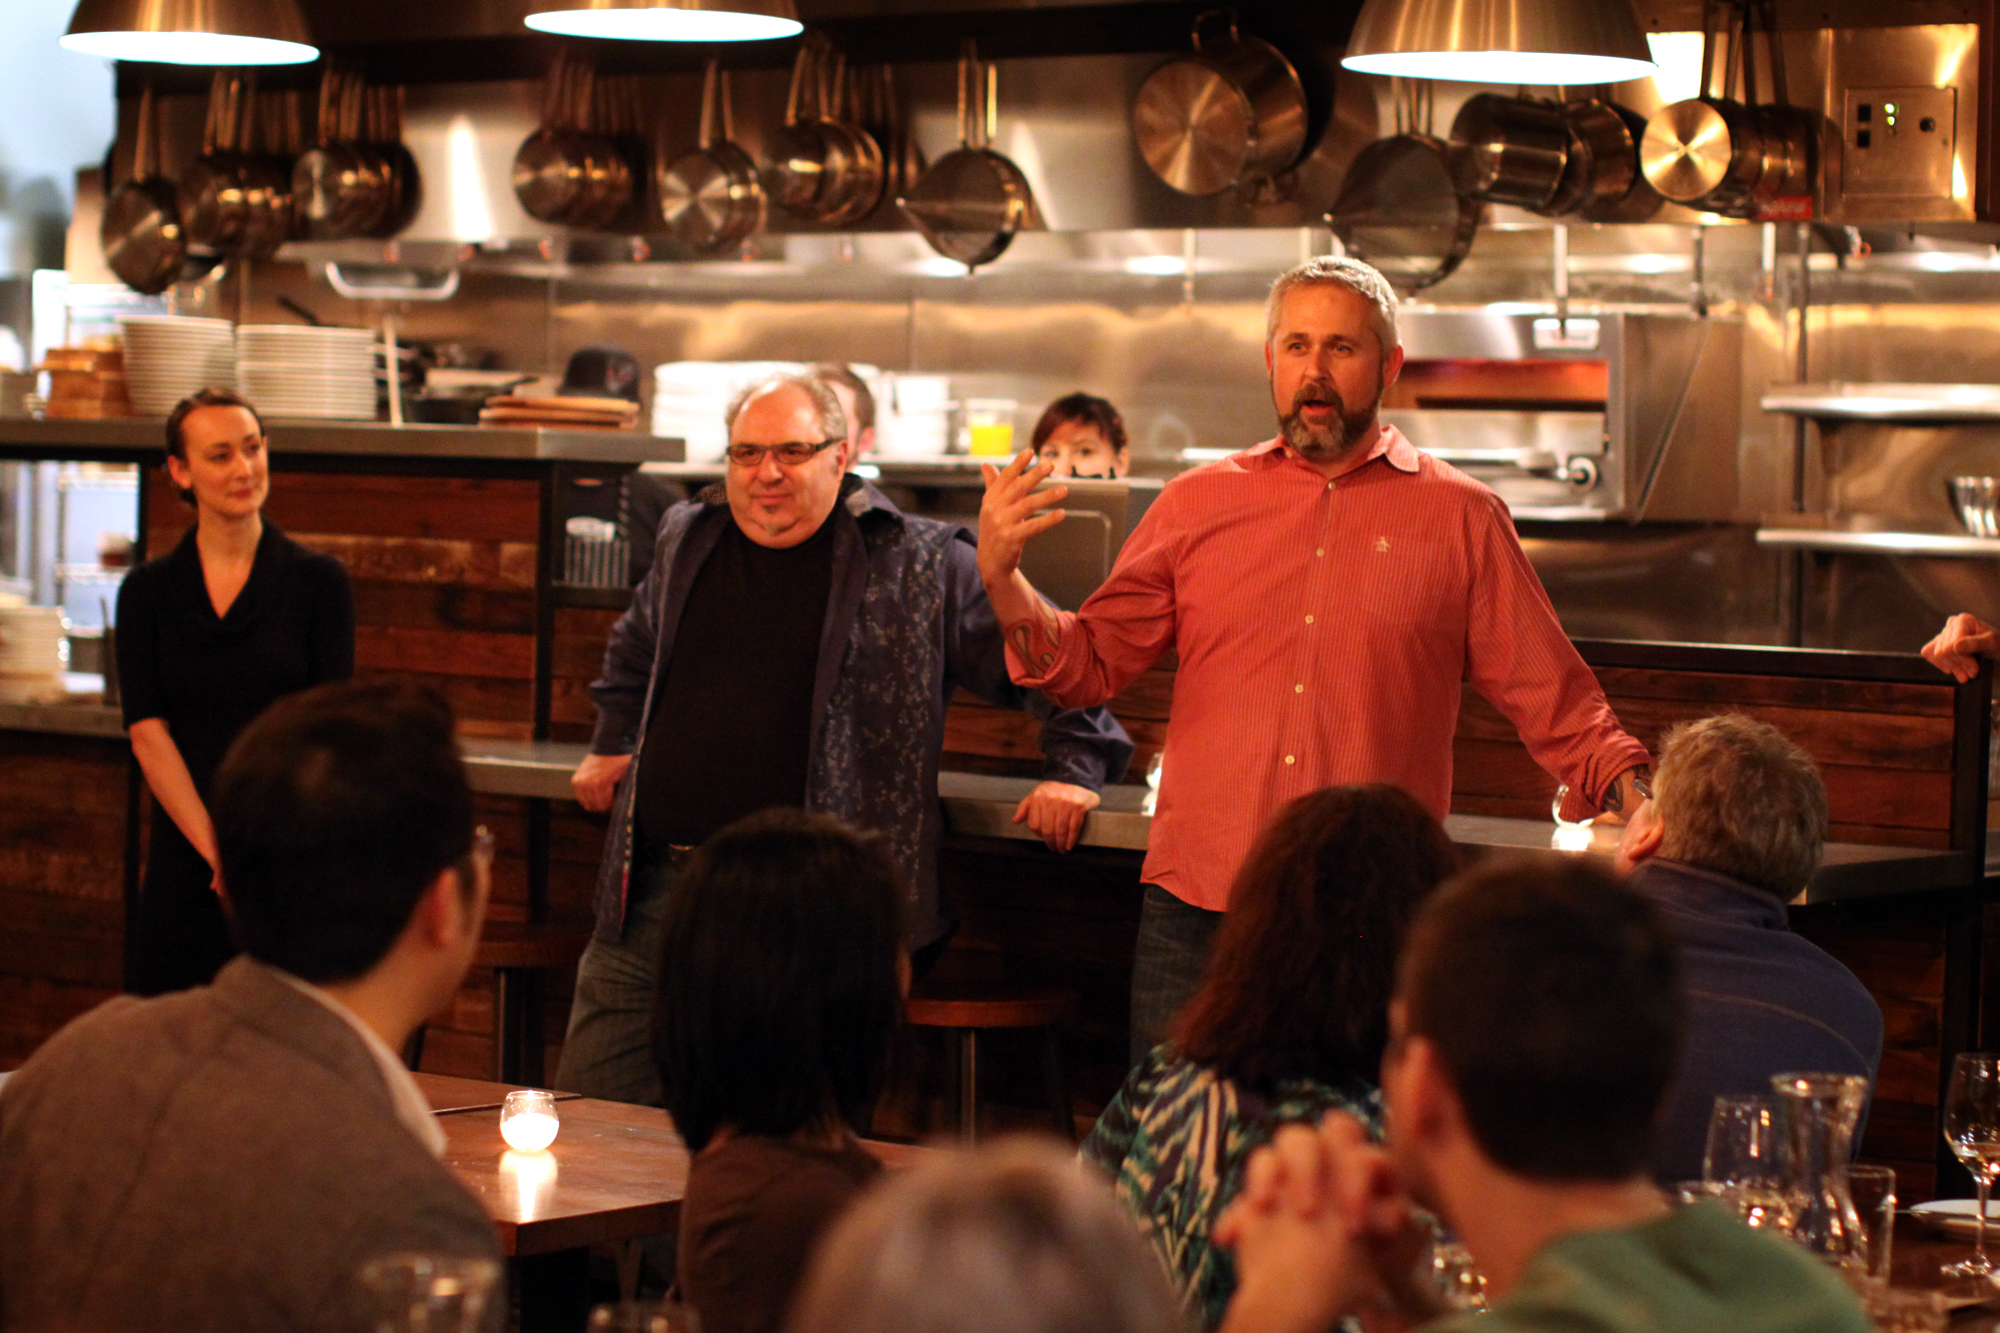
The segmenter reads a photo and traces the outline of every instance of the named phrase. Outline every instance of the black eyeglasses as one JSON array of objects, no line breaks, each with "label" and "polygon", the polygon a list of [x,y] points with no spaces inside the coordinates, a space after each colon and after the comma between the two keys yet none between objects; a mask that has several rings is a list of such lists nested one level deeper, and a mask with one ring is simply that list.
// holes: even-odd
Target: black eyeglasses
[{"label": "black eyeglasses", "polygon": [[843,442],[842,437],[814,442],[788,442],[770,445],[738,443],[729,445],[726,452],[728,460],[735,466],[751,468],[760,466],[766,454],[775,456],[778,462],[784,465],[795,466],[806,463],[821,452]]}]

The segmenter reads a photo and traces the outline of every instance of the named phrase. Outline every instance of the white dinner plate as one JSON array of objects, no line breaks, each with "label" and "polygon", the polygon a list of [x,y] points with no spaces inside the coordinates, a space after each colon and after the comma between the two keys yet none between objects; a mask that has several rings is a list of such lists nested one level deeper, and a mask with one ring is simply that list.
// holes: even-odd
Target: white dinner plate
[{"label": "white dinner plate", "polygon": [[[1947,1199],[1915,1204],[1908,1210],[1912,1217],[1936,1229],[1958,1238],[1973,1239],[1977,1228],[1977,1202],[1973,1199]],[[2000,1240],[2000,1198],[1988,1202],[1987,1221],[1989,1240]]]}]

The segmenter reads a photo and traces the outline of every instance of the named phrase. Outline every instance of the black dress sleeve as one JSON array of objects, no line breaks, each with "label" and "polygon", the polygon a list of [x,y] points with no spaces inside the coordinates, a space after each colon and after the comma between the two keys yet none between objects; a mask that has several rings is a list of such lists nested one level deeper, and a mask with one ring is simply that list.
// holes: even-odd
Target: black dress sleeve
[{"label": "black dress sleeve", "polygon": [[351,580],[344,566],[332,556],[314,555],[307,564],[315,587],[312,600],[313,614],[307,628],[312,680],[316,684],[349,679],[354,672],[356,617]]},{"label": "black dress sleeve", "polygon": [[116,659],[124,724],[128,729],[139,721],[166,716],[160,677],[162,603],[165,591],[158,566],[146,565],[133,569],[121,583],[118,595],[115,628]]}]

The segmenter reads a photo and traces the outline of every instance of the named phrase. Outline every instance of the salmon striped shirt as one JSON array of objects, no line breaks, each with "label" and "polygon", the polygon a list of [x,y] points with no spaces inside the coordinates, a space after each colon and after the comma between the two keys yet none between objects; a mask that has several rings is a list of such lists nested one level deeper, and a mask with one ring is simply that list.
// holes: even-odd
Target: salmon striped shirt
[{"label": "salmon striped shirt", "polygon": [[1008,644],[1013,678],[1072,708],[1107,701],[1172,646],[1179,659],[1159,792],[1142,878],[1199,908],[1223,910],[1236,871],[1260,829],[1283,803],[1326,785],[1388,781],[1406,790],[1441,820],[1449,810],[1460,681],[1470,682],[1514,723],[1535,760],[1571,789],[1570,813],[1594,812],[1617,775],[1648,760],[1645,747],[1622,731],[1594,676],[1566,637],[1497,494],[1384,427],[1368,461],[1330,482],[1277,439],[1172,479],[1134,531],[1107,580],[1076,613],[1060,612],[1060,645],[1045,674],[1036,674]]}]

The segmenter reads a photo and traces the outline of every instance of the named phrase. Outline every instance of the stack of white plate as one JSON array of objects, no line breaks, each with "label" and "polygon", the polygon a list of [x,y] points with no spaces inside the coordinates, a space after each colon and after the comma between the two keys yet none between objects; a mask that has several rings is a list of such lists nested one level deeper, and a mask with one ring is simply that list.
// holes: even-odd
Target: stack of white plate
[{"label": "stack of white plate", "polygon": [[725,412],[736,393],[750,384],[773,375],[798,373],[805,368],[797,363],[768,361],[724,362],[685,361],[660,364],[656,369],[651,432],[657,436],[683,439],[686,461],[712,462],[721,460],[729,440]]},{"label": "stack of white plate", "polygon": [[184,396],[206,387],[230,388],[234,386],[236,353],[233,326],[226,320],[160,315],[130,315],[119,318],[123,340],[126,386],[134,411],[141,415],[166,416]]},{"label": "stack of white plate", "polygon": [[920,458],[941,456],[949,452],[951,411],[957,405],[952,401],[948,376],[898,373],[884,375],[877,386],[877,455],[887,458]]},{"label": "stack of white plate", "polygon": [[287,325],[263,326],[245,325],[237,333],[237,379],[242,392],[265,416],[371,420],[376,416],[375,339],[369,330]]},{"label": "stack of white plate", "polygon": [[0,702],[29,702],[62,690],[62,673],[67,669],[67,625],[59,608],[11,604],[0,605]]}]

